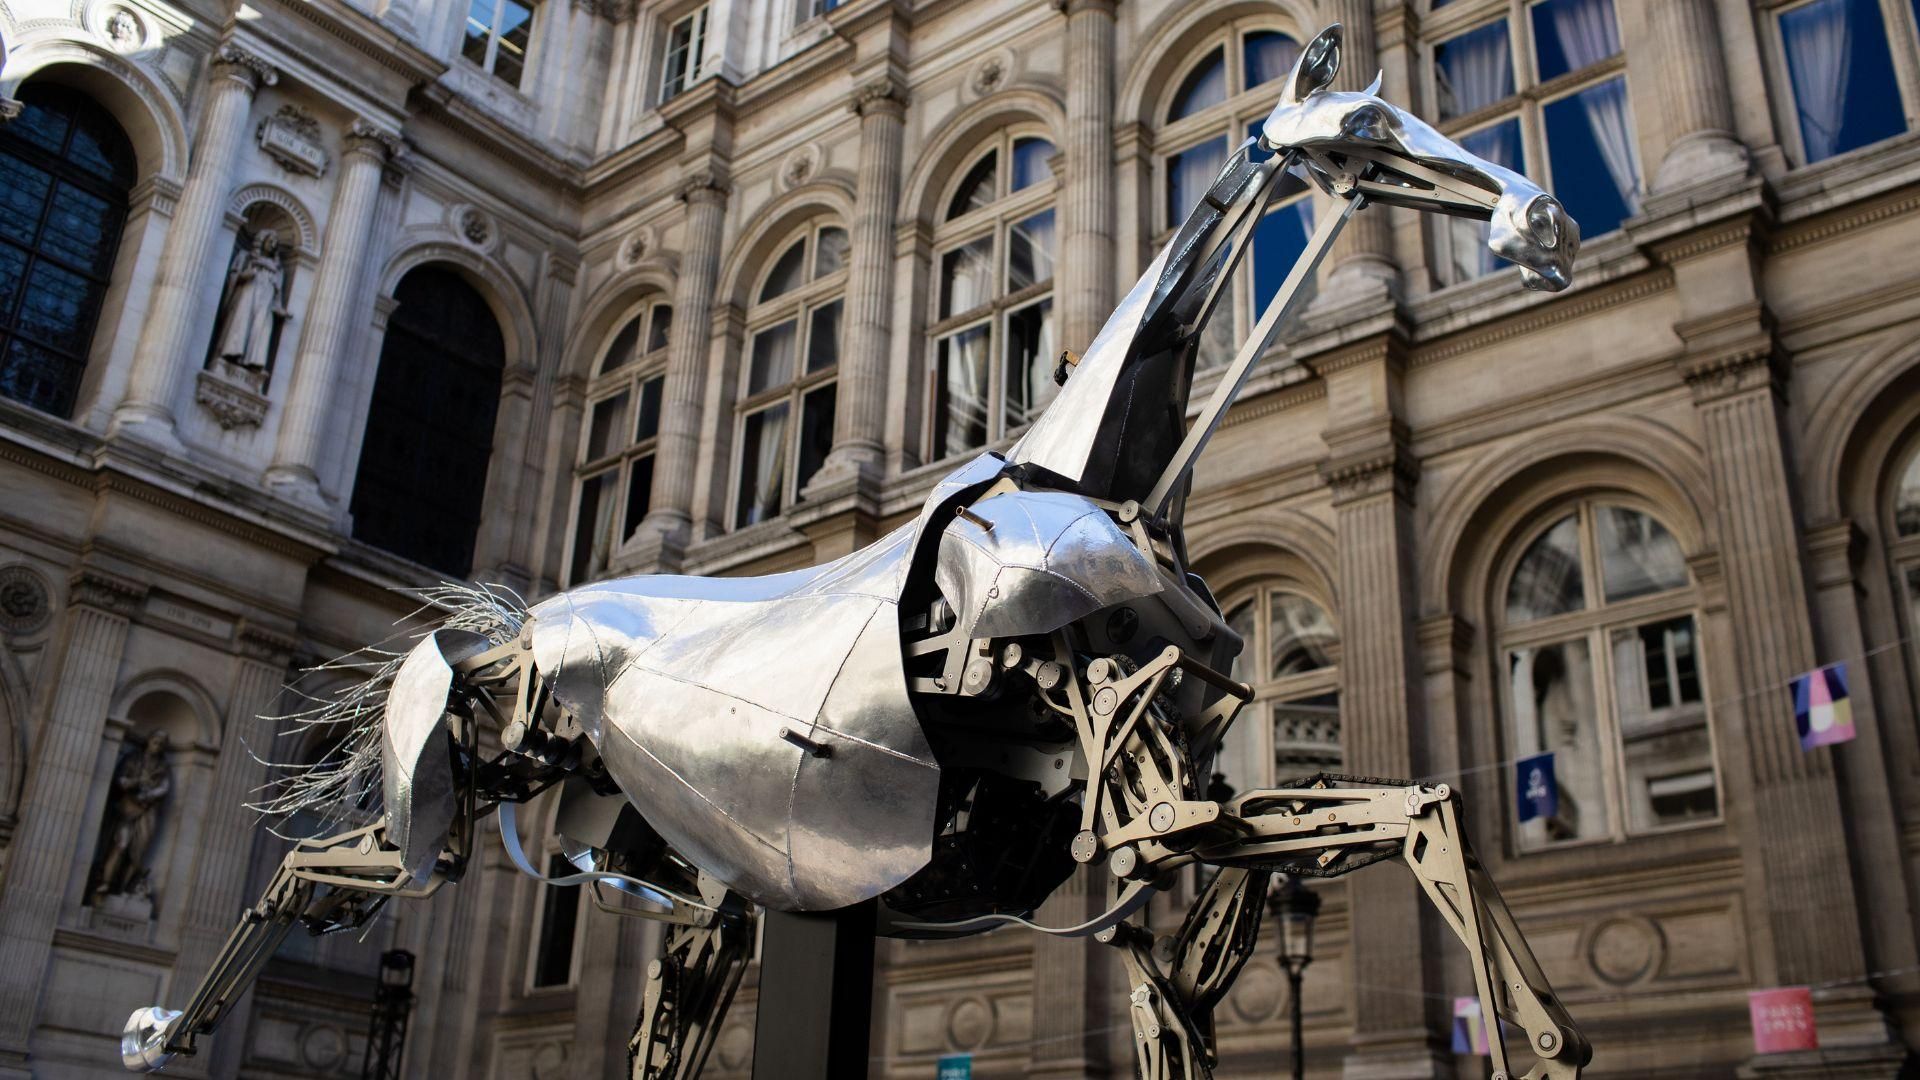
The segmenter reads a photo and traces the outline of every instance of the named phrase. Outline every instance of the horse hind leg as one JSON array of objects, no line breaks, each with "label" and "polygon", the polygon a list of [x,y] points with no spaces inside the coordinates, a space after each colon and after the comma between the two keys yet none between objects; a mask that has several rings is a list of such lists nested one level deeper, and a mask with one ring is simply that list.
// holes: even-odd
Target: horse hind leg
[{"label": "horse hind leg", "polygon": [[751,954],[756,922],[751,908],[731,897],[702,923],[677,923],[669,926],[663,940],[661,956],[649,963],[644,999],[629,1046],[630,1080],[691,1080],[700,1074]]}]

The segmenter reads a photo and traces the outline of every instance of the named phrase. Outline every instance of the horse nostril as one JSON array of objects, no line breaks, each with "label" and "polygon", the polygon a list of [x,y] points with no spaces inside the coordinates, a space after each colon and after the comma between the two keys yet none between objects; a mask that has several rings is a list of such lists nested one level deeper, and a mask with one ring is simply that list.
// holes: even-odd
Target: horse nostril
[{"label": "horse nostril", "polygon": [[1558,246],[1560,235],[1559,207],[1550,198],[1543,196],[1531,202],[1527,212],[1527,225],[1536,242],[1542,246],[1550,249]]}]

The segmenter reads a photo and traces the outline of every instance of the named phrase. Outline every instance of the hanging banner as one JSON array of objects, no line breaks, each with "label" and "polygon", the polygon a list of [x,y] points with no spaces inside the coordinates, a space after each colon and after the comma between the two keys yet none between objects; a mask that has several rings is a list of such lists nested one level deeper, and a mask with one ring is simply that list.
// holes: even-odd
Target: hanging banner
[{"label": "hanging banner", "polygon": [[936,1080],[972,1080],[971,1054],[942,1055],[938,1060],[937,1067]]},{"label": "hanging banner", "polygon": [[1818,1049],[1819,1044],[1809,988],[1803,986],[1751,991],[1749,995],[1751,1023],[1755,1052],[1761,1054]]},{"label": "hanging banner", "polygon": [[1476,995],[1454,998],[1452,1033],[1452,1051],[1456,1054],[1487,1055],[1490,1051],[1479,999]]},{"label": "hanging banner", "polygon": [[1855,738],[1846,664],[1842,662],[1815,669],[1793,679],[1790,684],[1794,704],[1796,723],[1803,750],[1850,741]]},{"label": "hanging banner", "polygon": [[1516,764],[1516,783],[1518,819],[1522,823],[1537,819],[1551,818],[1558,813],[1558,794],[1553,752],[1547,752],[1518,760]]}]

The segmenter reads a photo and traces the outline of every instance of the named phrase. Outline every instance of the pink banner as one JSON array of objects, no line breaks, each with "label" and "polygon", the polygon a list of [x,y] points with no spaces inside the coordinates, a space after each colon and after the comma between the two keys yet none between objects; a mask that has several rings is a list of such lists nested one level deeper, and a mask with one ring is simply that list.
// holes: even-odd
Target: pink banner
[{"label": "pink banner", "polygon": [[1787,987],[1749,992],[1750,1011],[1755,1051],[1760,1054],[1817,1049],[1819,1045],[1809,987]]}]

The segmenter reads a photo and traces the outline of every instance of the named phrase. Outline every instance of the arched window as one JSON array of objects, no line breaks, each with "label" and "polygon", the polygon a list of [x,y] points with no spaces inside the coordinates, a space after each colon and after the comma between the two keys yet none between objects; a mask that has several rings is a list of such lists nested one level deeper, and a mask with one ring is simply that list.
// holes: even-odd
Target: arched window
[{"label": "arched window", "polygon": [[825,459],[832,445],[836,400],[835,377],[841,341],[849,239],[845,228],[814,222],[785,247],[760,283],[747,316],[749,342],[741,379],[736,416],[733,527],[738,528],[768,520],[793,503]]},{"label": "arched window", "polygon": [[[1247,138],[1258,135],[1261,124],[1275,105],[1282,82],[1298,57],[1301,45],[1289,35],[1241,22],[1216,33],[1176,82],[1154,143],[1170,150],[1161,160],[1161,242],[1180,226],[1223,167],[1230,153]],[[1249,249],[1220,300],[1203,340],[1199,362],[1202,368],[1227,362],[1303,251],[1314,227],[1314,209],[1306,184],[1289,174],[1280,178],[1274,201],[1253,232]]]},{"label": "arched window", "polygon": [[[1531,3],[1449,7],[1446,19],[1434,17],[1431,71],[1438,127],[1472,154],[1537,180],[1561,200],[1587,240],[1615,230],[1623,220],[1639,212],[1644,187],[1614,0],[1541,0]],[[1486,247],[1488,224],[1458,217],[1434,223],[1439,265],[1450,282],[1464,281],[1504,266]]]},{"label": "arched window", "polygon": [[350,506],[355,538],[449,575],[464,576],[471,572],[505,360],[502,330],[486,300],[454,270],[443,266],[423,266],[408,273],[399,284],[382,349]]},{"label": "arched window", "polygon": [[[527,985],[529,990],[558,989],[573,985],[576,976],[578,956],[584,934],[582,914],[586,891],[579,885],[558,886],[539,882],[536,887],[535,912],[530,925],[537,929],[531,941]],[[544,874],[551,878],[577,873],[582,869],[568,860],[562,849],[556,824],[558,804],[556,800],[554,814],[548,815],[548,827],[540,861]]]},{"label": "arched window", "polygon": [[1283,579],[1244,592],[1227,607],[1227,622],[1245,642],[1233,668],[1233,678],[1254,685],[1256,696],[1235,721],[1217,767],[1237,791],[1268,787],[1339,766],[1342,757],[1339,706],[1339,632],[1324,607],[1297,584]]},{"label": "arched window", "polygon": [[1516,759],[1551,752],[1558,795],[1558,813],[1519,825],[1520,846],[1525,850],[1587,840],[1610,840],[1718,819],[1721,805],[1693,583],[1679,542],[1660,522],[1643,510],[1617,502],[1590,499],[1562,507],[1525,536],[1496,596],[1495,613],[1510,755]]},{"label": "arched window", "polygon": [[1913,642],[1916,655],[1920,655],[1920,595],[1920,436],[1910,438],[1900,466],[1894,474],[1886,499],[1886,527],[1883,535],[1889,536],[1888,557],[1907,616],[1906,635]]},{"label": "arched window", "polygon": [[1052,313],[1056,229],[1053,205],[1056,187],[1049,160],[1057,153],[1048,139],[1016,129],[994,141],[971,161],[945,203],[944,219],[935,230],[936,268],[933,324],[930,329],[929,419],[925,452],[929,461],[965,453],[1011,435],[1033,421],[1058,390],[1051,377],[1057,354]]},{"label": "arched window", "polygon": [[589,391],[587,410],[577,467],[578,483],[573,541],[567,579],[572,585],[604,575],[619,544],[631,537],[649,510],[664,383],[664,375],[673,311],[665,302],[647,302],[622,325],[602,356]]},{"label": "arched window", "polygon": [[0,127],[0,395],[64,418],[72,413],[116,255],[137,169],[131,142],[105,109],[82,93],[57,85],[32,83],[20,88],[21,114]]}]

